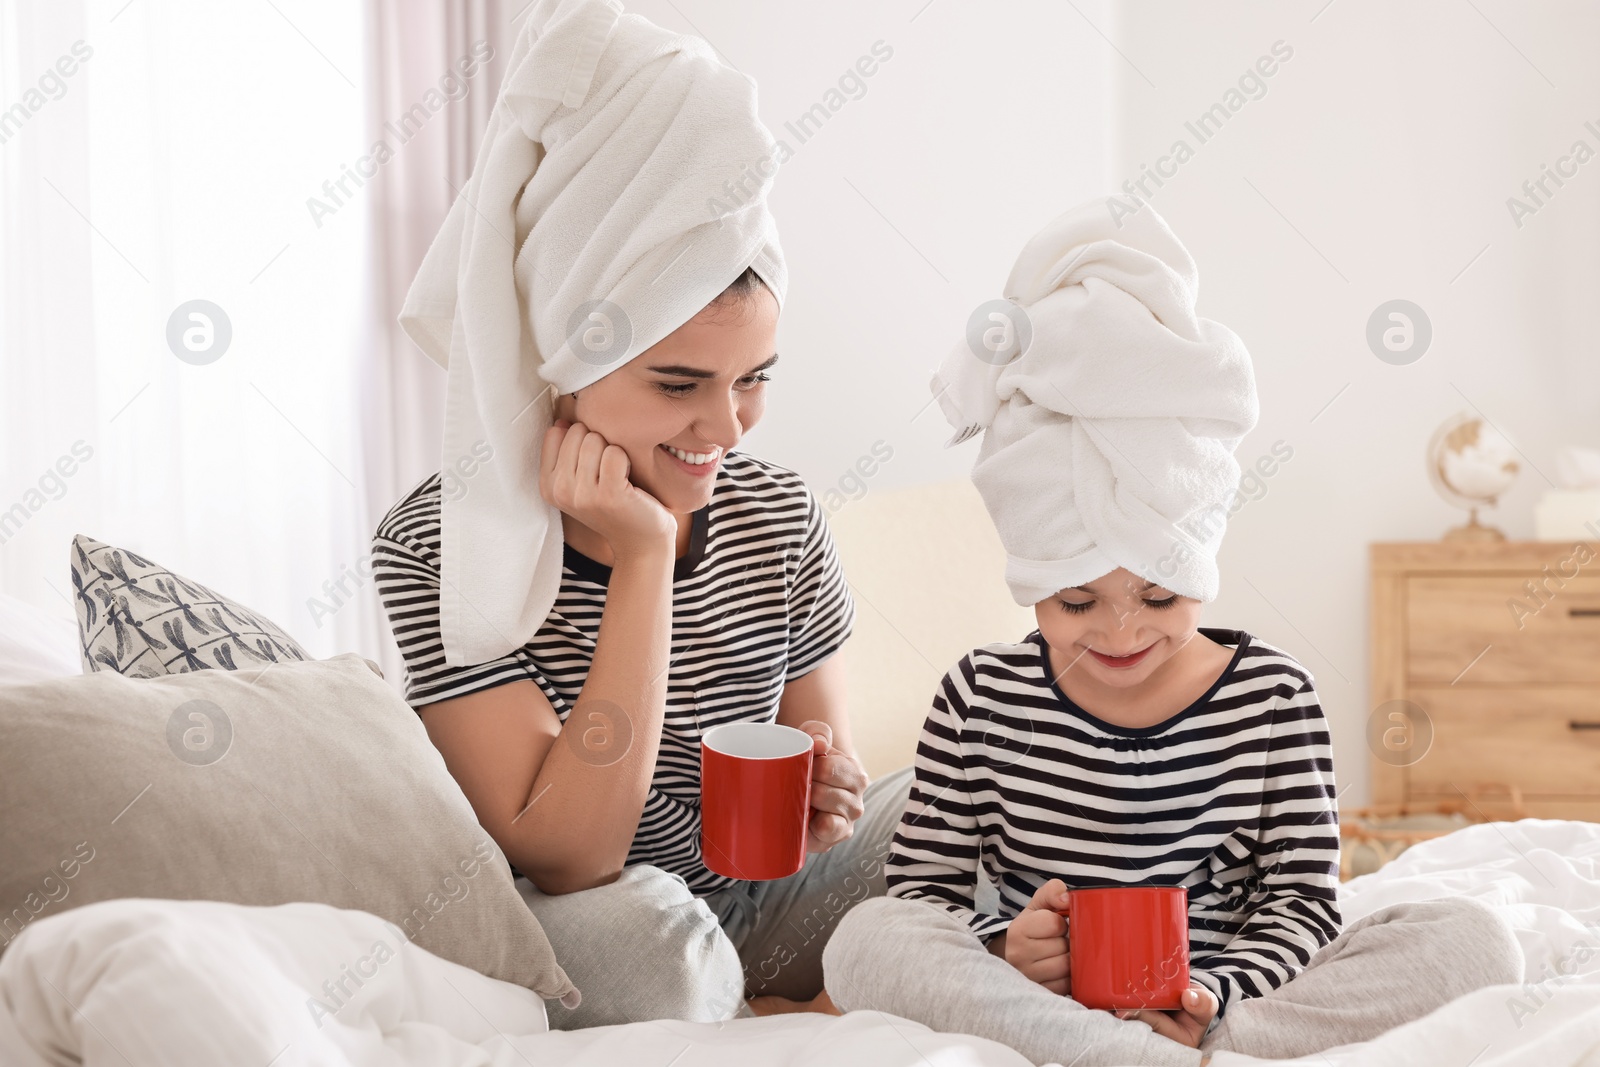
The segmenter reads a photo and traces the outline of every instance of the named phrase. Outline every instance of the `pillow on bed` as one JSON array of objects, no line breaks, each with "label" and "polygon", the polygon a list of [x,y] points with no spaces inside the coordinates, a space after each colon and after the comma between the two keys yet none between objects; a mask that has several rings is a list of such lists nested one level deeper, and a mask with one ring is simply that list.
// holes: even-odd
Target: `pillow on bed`
[{"label": "pillow on bed", "polygon": [[553,998],[575,993],[543,931],[516,889],[505,857],[477,820],[416,715],[356,654],[231,671],[207,669],[143,680],[105,671],[0,689],[0,909],[0,951],[34,919],[103,900],[129,897],[215,900],[252,906],[307,901],[370,912],[398,926],[407,938],[440,957]]},{"label": "pillow on bed", "polygon": [[111,671],[143,678],[215,668],[228,670],[309,659],[309,655],[279,627],[244,606],[136,554],[78,534],[72,543],[71,566],[84,671]]}]

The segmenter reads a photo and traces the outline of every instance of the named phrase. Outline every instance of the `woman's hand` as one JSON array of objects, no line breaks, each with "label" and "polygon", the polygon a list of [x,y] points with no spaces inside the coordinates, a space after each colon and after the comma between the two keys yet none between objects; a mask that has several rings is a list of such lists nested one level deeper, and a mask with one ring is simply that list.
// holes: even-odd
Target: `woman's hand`
[{"label": "woman's hand", "polygon": [[677,519],[655,497],[629,482],[630,462],[625,450],[579,422],[556,421],[546,432],[541,454],[540,491],[546,500],[604,537],[617,557],[664,543],[675,549],[678,530]]},{"label": "woman's hand", "polygon": [[1063,995],[1071,993],[1066,918],[1062,913],[1068,911],[1070,898],[1063,880],[1052,878],[1035,892],[1029,903],[1007,927],[1005,943],[1005,960],[1026,977],[1053,992]]},{"label": "woman's hand", "polygon": [[1124,1010],[1115,1013],[1120,1018],[1145,1022],[1157,1033],[1190,1047],[1198,1047],[1219,1008],[1219,1002],[1211,990],[1197,982],[1191,981],[1190,987],[1184,991],[1181,1000],[1183,1007],[1174,1011],[1163,1011],[1150,1009]]},{"label": "woman's hand", "polygon": [[869,780],[860,763],[851,755],[832,746],[832,727],[823,720],[807,720],[798,728],[813,736],[813,758],[810,803],[812,810],[808,827],[807,852],[824,852],[852,836],[854,824],[864,812],[864,792]]}]

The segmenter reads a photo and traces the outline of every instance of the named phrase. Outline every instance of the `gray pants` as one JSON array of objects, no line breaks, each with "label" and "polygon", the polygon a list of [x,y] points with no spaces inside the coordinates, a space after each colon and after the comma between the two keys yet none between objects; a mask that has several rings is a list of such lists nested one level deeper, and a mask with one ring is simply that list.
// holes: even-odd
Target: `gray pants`
[{"label": "gray pants", "polygon": [[823,954],[828,992],[839,1010],[874,1009],[921,1022],[936,1030],[977,1035],[1011,1046],[1035,1064],[1054,1062],[1082,1067],[1131,1064],[1195,1067],[1205,1052],[1225,1050],[1261,1058],[1298,1058],[1344,1044],[1365,1041],[1430,1012],[1461,995],[1489,985],[1523,982],[1525,957],[1510,927],[1488,906],[1470,897],[1393,904],[1351,923],[1292,980],[1265,995],[1235,1003],[1195,1050],[1157,1034],[1145,1023],[1085,1007],[1030,980],[985,947],[963,922],[924,900],[880,897],[852,910]]},{"label": "gray pants", "polygon": [[765,882],[743,882],[703,898],[694,897],[681,877],[651,865],[628,865],[614,883],[570,894],[548,897],[521,876],[515,885],[548,936],[559,962],[583,996],[575,1009],[547,1000],[551,1028],[561,1030],[665,1018],[689,1021],[720,1021],[743,1013],[745,996],[774,994],[798,1000],[810,999],[822,990],[822,951],[843,916],[858,903],[885,892],[884,863],[908,797],[913,774],[908,766],[870,782],[865,794],[865,809],[850,838],[826,852],[810,854],[802,870],[787,878]]}]

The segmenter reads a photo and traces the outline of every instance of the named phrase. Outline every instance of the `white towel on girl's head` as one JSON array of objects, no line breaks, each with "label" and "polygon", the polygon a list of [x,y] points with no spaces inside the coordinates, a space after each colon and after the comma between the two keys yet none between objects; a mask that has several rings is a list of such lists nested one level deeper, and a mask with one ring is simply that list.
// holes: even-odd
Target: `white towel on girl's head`
[{"label": "white towel on girl's head", "polygon": [[559,591],[564,543],[560,512],[539,494],[540,449],[553,417],[553,396],[589,385],[640,354],[695,315],[750,266],[782,303],[787,274],[765,198],[778,163],[773,138],[757,118],[755,83],[720,62],[702,39],[670,33],[603,0],[537,0],[521,28],[474,169],[423,260],[399,316],[407,335],[448,371],[442,462],[446,470],[487,452],[492,456],[464,487],[442,500],[440,623],[446,664],[465,665],[498,658],[525,644],[545,620]]},{"label": "white towel on girl's head", "polygon": [[1195,316],[1198,278],[1194,261],[1166,224],[1149,206],[1115,223],[1107,200],[1094,200],[1057,217],[1027,243],[1012,271],[1004,291],[1018,339],[1032,339],[1007,362],[1005,345],[981,346],[965,340],[946,357],[930,384],[956,433],[949,445],[984,432],[972,475],[1008,554],[1006,577],[1016,603],[1031,605],[1071,586],[1092,582],[1121,566],[1176,593],[1205,601],[1216,599],[1219,585],[1215,557],[1241,473],[1233,451],[1257,422],[1258,406],[1250,358],[1241,340],[1223,325]]}]

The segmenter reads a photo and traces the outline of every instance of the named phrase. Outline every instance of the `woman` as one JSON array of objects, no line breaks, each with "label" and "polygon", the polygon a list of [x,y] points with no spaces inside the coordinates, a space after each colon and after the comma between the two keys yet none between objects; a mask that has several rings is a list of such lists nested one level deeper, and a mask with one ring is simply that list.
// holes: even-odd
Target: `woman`
[{"label": "woman", "polygon": [[[517,884],[582,995],[580,1002],[549,1006],[555,1029],[659,1018],[710,1020],[755,1009],[785,1008],[821,993],[821,950],[844,910],[884,888],[882,862],[910,786],[909,767],[870,784],[851,744],[839,656],[854,610],[818,502],[796,474],[734,450],[762,415],[786,275],[765,201],[774,142],[755,116],[754,85],[718,62],[701,40],[675,36],[595,0],[543,0],[523,25],[475,171],[423,263],[400,318],[412,338],[449,369],[444,465],[394,505],[374,534],[375,577],[407,666],[407,696],[481,821],[518,873]],[[699,857],[699,739],[705,728],[731,721],[776,721],[813,734],[815,757],[806,866],[788,879],[756,884],[711,873]]]}]

